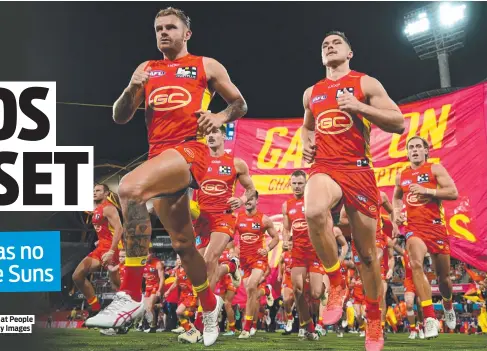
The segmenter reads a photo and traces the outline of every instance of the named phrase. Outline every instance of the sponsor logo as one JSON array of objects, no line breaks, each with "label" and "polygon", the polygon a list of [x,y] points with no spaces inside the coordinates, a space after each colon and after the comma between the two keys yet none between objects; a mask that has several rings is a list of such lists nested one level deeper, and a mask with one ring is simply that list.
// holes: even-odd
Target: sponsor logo
[{"label": "sponsor logo", "polygon": [[302,208],[302,212],[305,213],[305,207],[303,204]]},{"label": "sponsor logo", "polygon": [[241,223],[240,222],[239,227],[245,227],[248,226],[244,223]]},{"label": "sponsor logo", "polygon": [[328,89],[335,88],[339,86],[340,86],[341,83],[336,83],[338,84],[333,84],[328,86]]},{"label": "sponsor logo", "polygon": [[149,75],[151,79],[152,78],[155,78],[164,76],[166,73],[165,71],[161,70],[153,70],[155,71],[150,71]]},{"label": "sponsor logo", "polygon": [[373,213],[375,213],[377,211],[377,207],[375,205],[371,205],[369,208],[369,210]]},{"label": "sponsor logo", "polygon": [[357,160],[356,164],[357,164],[358,167],[365,167],[369,166],[369,160],[367,159],[363,159],[361,160]]},{"label": "sponsor logo", "polygon": [[191,158],[194,158],[195,156],[193,151],[189,148],[185,148],[183,149],[187,155]]},{"label": "sponsor logo", "polygon": [[407,203],[411,206],[413,206],[417,207],[418,206],[422,206],[426,204],[430,201],[429,199],[409,192],[406,198]]},{"label": "sponsor logo", "polygon": [[171,67],[177,67],[181,65],[178,63],[171,63],[173,64],[169,64],[166,66]]},{"label": "sponsor logo", "polygon": [[191,66],[187,67],[181,67],[177,69],[176,76],[178,78],[187,78],[196,79],[197,77],[197,67]]},{"label": "sponsor logo", "polygon": [[227,192],[228,188],[227,184],[224,181],[215,179],[209,179],[211,180],[206,180],[202,183],[200,188],[203,192],[204,193],[211,196],[217,196],[225,194]]},{"label": "sponsor logo", "polygon": [[318,96],[317,96],[312,99],[312,104],[318,103],[323,101],[326,100],[327,96],[326,94]]},{"label": "sponsor logo", "polygon": [[151,108],[156,111],[168,111],[177,109],[188,105],[192,101],[192,97],[188,90],[178,86],[165,86],[153,90],[149,96],[148,103]]},{"label": "sponsor logo", "polygon": [[231,166],[219,166],[219,172],[218,170],[219,175],[231,175]]},{"label": "sponsor logo", "polygon": [[325,134],[340,134],[345,132],[349,130],[353,125],[353,120],[351,116],[347,112],[336,109],[332,109],[323,112],[319,114],[316,120],[316,128],[320,133]]},{"label": "sponsor logo", "polygon": [[197,236],[195,240],[196,241],[196,245],[200,245],[201,243],[201,237],[199,236]]},{"label": "sponsor logo", "polygon": [[359,263],[360,261],[359,256],[358,255],[354,255],[354,262]]},{"label": "sponsor logo", "polygon": [[306,220],[302,219],[296,219],[292,224],[292,230],[307,230],[308,228],[308,226]]},{"label": "sponsor logo", "polygon": [[211,163],[214,164],[219,164],[222,162],[219,160],[212,160]]},{"label": "sponsor logo", "polygon": [[255,234],[251,233],[243,233],[245,234],[241,234],[240,238],[243,242],[247,244],[251,244],[255,243],[259,240],[259,236]]},{"label": "sponsor logo", "polygon": [[406,180],[401,183],[402,186],[406,186],[412,183],[412,181],[410,180]]},{"label": "sponsor logo", "polygon": [[209,167],[207,171],[207,172],[211,172],[212,171],[212,167]]},{"label": "sponsor logo", "polygon": [[296,208],[295,210],[294,208],[290,210],[289,213],[290,215],[291,213],[291,215],[296,213]]},{"label": "sponsor logo", "polygon": [[411,230],[409,233],[408,231],[405,235],[406,240],[407,239],[413,235],[413,233]]},{"label": "sponsor logo", "polygon": [[366,197],[362,195],[358,195],[357,198],[358,200],[365,203],[367,202],[367,198]]},{"label": "sponsor logo", "polygon": [[257,230],[261,228],[260,223],[254,223],[256,222],[252,223],[252,229]]},{"label": "sponsor logo", "polygon": [[354,93],[354,88],[352,87],[346,87],[348,88],[338,89],[336,93],[336,98],[337,98],[345,93],[345,89],[346,90],[353,95]]},{"label": "sponsor logo", "polygon": [[429,182],[429,176],[426,172],[426,174],[422,174],[418,175],[417,180],[418,184],[425,183]]},{"label": "sponsor logo", "polygon": [[434,219],[433,222],[432,220],[433,224],[442,224],[442,220],[437,218],[438,219]]},{"label": "sponsor logo", "polygon": [[444,241],[440,240],[437,240],[437,244],[442,245],[444,244]]}]

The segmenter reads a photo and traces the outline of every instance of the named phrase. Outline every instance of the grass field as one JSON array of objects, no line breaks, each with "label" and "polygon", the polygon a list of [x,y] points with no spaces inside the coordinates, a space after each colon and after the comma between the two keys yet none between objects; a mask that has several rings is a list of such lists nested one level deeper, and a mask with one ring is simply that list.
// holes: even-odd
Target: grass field
[{"label": "grass field", "polygon": [[[283,336],[279,333],[268,333],[260,332],[248,340],[240,340],[235,337],[228,337],[220,336],[217,342],[212,347],[205,347],[201,344],[191,345],[178,343],[176,334],[162,333],[148,334],[132,331],[125,335],[119,335],[112,337],[100,335],[98,331],[78,329],[50,329],[37,332],[43,334],[50,350],[87,351],[136,351],[177,350],[293,350],[364,350],[364,339],[355,334],[345,334],[344,338],[337,338],[335,333],[330,333],[316,342],[298,340],[297,334]],[[388,334],[384,350],[406,350],[410,351],[421,350],[454,351],[487,350],[487,335],[441,334],[438,339],[428,340],[409,340],[406,333],[392,335]]]}]

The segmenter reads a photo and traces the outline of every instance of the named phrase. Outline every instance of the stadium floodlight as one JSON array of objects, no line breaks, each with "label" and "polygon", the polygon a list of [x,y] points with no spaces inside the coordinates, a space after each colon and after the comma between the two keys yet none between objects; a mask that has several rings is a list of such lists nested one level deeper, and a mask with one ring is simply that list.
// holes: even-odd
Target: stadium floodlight
[{"label": "stadium floodlight", "polygon": [[405,26],[404,33],[413,46],[420,59],[438,58],[441,87],[451,87],[448,59],[448,54],[464,46],[465,30],[467,22],[467,6],[462,3],[446,2],[448,3],[435,3],[428,5],[406,14],[405,19]]}]

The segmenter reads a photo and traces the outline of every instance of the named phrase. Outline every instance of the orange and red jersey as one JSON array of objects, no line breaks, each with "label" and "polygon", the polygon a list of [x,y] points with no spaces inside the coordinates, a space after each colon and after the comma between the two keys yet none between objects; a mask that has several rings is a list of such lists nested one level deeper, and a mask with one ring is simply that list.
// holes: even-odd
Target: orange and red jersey
[{"label": "orange and red jersey", "polygon": [[151,68],[149,80],[145,86],[145,100],[146,122],[148,131],[149,153],[149,158],[159,154],[162,149],[168,145],[174,145],[182,142],[199,138],[196,111],[201,109],[206,110],[213,96],[209,90],[202,57],[189,54],[185,56],[172,61],[167,59],[150,61],[146,64],[146,69]]},{"label": "orange and red jersey", "polygon": [[192,284],[183,267],[181,266],[176,269],[176,275],[178,283],[178,287],[181,295],[193,295],[193,288]]},{"label": "orange and red jersey", "polygon": [[289,219],[289,223],[291,227],[292,231],[292,238],[293,244],[292,251],[296,250],[301,252],[314,251],[308,232],[308,226],[305,218],[304,207],[304,197],[297,199],[294,196],[286,201],[287,209],[286,213]]},{"label": "orange and red jersey", "polygon": [[263,258],[258,252],[258,250],[264,247],[265,241],[265,235],[266,229],[263,220],[264,214],[258,211],[253,215],[247,215],[245,212],[239,213],[236,223],[236,230],[240,233],[239,237],[240,245],[240,257],[241,261],[251,261]]},{"label": "orange and red jersey", "polygon": [[107,199],[100,204],[96,208],[93,212],[92,217],[92,223],[96,231],[99,243],[98,242],[98,247],[107,246],[111,245],[114,233],[114,228],[110,224],[107,218],[103,214],[104,208],[108,206],[113,206]]},{"label": "orange and red jersey", "polygon": [[146,282],[146,285],[154,285],[159,283],[159,276],[157,268],[157,264],[161,262],[158,258],[152,258],[148,261],[144,267],[143,272],[143,276]]},{"label": "orange and red jersey", "polygon": [[354,71],[350,71],[347,75],[335,81],[326,78],[320,81],[313,86],[309,104],[310,109],[315,119],[315,133],[317,150],[315,159],[315,163],[341,169],[351,169],[370,168],[371,157],[370,150],[370,138],[371,124],[364,116],[352,114],[340,110],[336,99],[344,94],[345,90],[352,94],[361,102],[365,102],[365,96],[361,87],[361,78],[366,74]]},{"label": "orange and red jersey", "polygon": [[212,157],[208,154],[208,170],[200,186],[200,189],[197,193],[197,200],[201,211],[204,211],[212,213],[221,213],[229,210],[230,208],[227,200],[233,196],[235,189],[236,182],[238,174],[235,168],[234,161],[234,156],[225,152],[221,157]]},{"label": "orange and red jersey", "polygon": [[407,221],[408,231],[426,232],[431,233],[432,231],[437,232],[441,235],[446,235],[446,230],[443,209],[440,200],[426,196],[414,195],[409,190],[410,184],[418,184],[423,187],[429,189],[436,189],[438,184],[435,176],[432,171],[432,163],[425,163],[417,169],[413,169],[409,166],[401,172],[400,181],[400,185],[404,193],[407,216]]},{"label": "orange and red jersey", "polygon": [[230,261],[231,258],[230,251],[229,249],[225,249],[222,253],[219,258],[219,264]]}]

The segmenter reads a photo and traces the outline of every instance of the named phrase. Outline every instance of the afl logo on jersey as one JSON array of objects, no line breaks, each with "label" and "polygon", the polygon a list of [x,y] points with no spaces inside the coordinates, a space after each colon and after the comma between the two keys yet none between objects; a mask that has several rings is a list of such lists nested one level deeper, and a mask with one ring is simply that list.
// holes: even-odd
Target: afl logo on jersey
[{"label": "afl logo on jersey", "polygon": [[224,181],[215,179],[211,179],[209,180],[205,180],[201,185],[201,190],[207,195],[213,196],[217,196],[225,194],[226,191],[227,193],[228,187],[227,185]]},{"label": "afl logo on jersey", "polygon": [[149,74],[150,78],[155,78],[164,76],[166,73],[165,71],[161,70],[153,70],[155,71],[150,71]]},{"label": "afl logo on jersey", "polygon": [[306,220],[302,219],[296,219],[292,224],[292,229],[295,230],[307,230],[308,228],[308,226]]},{"label": "afl logo on jersey", "polygon": [[188,90],[178,86],[166,86],[155,89],[149,96],[148,103],[149,107],[156,111],[168,111],[177,109],[188,105],[192,100],[191,95]]},{"label": "afl logo on jersey", "polygon": [[259,236],[255,234],[251,233],[244,233],[243,235],[242,233],[240,237],[243,242],[247,244],[253,244],[257,242],[259,238]]},{"label": "afl logo on jersey", "polygon": [[345,132],[349,130],[353,125],[353,120],[351,116],[347,112],[336,109],[330,109],[332,110],[327,110],[318,115],[316,119],[316,128],[320,133],[325,134],[340,134]]},{"label": "afl logo on jersey", "polygon": [[322,95],[314,97],[311,102],[313,104],[321,102],[325,100],[326,100],[327,96],[326,94],[324,95]]},{"label": "afl logo on jersey", "polygon": [[418,195],[412,193],[408,193],[407,197],[406,198],[407,203],[411,206],[416,206],[414,207],[422,206],[428,203],[429,201],[429,199],[424,197],[418,197]]}]

